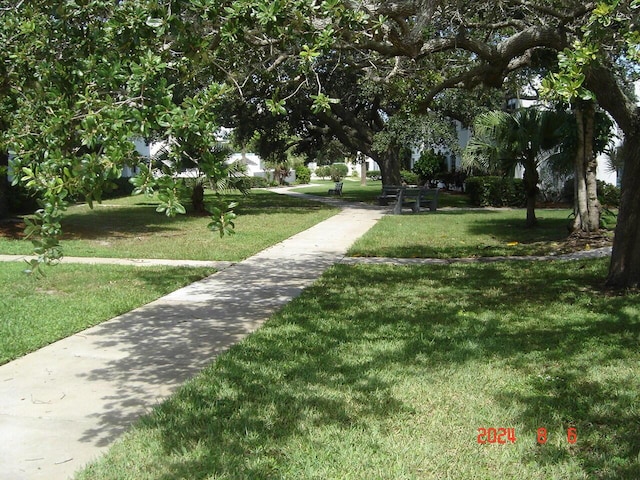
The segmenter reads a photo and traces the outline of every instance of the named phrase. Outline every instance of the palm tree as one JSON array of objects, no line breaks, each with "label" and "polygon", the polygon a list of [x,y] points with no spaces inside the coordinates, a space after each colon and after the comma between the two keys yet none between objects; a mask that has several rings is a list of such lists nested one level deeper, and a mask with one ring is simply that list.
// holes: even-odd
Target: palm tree
[{"label": "palm tree", "polygon": [[241,180],[246,176],[246,165],[236,162],[229,164],[225,161],[232,151],[224,144],[219,142],[212,145],[205,145],[198,148],[184,146],[187,142],[178,138],[173,138],[167,142],[152,156],[151,163],[175,177],[182,175],[182,184],[189,190],[193,211],[201,214],[207,212],[204,200],[204,192],[207,185],[215,192],[237,189],[244,194],[248,191],[247,185]]},{"label": "palm tree", "polygon": [[517,109],[512,113],[493,111],[479,115],[474,122],[473,135],[463,154],[463,165],[468,168],[478,168],[490,173],[505,175],[512,175],[519,164],[524,170],[523,180],[525,190],[527,211],[526,224],[529,228],[536,224],[535,207],[539,180],[538,167],[547,160],[561,141],[561,127],[566,120],[565,116],[554,111],[542,110],[535,107]]}]

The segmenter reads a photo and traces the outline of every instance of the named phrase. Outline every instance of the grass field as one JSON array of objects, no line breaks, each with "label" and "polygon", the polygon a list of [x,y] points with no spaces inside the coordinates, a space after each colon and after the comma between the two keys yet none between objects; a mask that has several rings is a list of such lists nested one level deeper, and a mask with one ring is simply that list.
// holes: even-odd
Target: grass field
[{"label": "grass field", "polygon": [[140,306],[183,286],[213,273],[214,269],[159,267],[132,267],[105,265],[80,265],[64,264],[46,269],[46,276],[28,276],[22,273],[26,265],[21,263],[0,263],[0,285],[6,286],[0,290],[0,364],[4,363],[48,344]]},{"label": "grass field", "polygon": [[570,210],[537,210],[539,224],[535,229],[525,228],[525,212],[521,209],[483,209],[479,210],[443,210],[416,215],[386,216],[352,246],[349,252],[351,256],[374,256],[412,258],[451,258],[519,255],[542,255],[555,252],[562,247],[562,242],[567,238]]},{"label": "grass field", "polygon": [[[106,456],[79,474],[78,479],[497,479],[640,479],[640,295],[617,296],[601,289],[598,283],[607,270],[604,260],[578,262],[477,264],[424,267],[336,266],[243,343],[233,348],[133,428]],[[514,429],[515,441],[487,444],[477,443],[482,429]]]},{"label": "grass field", "polygon": [[[143,196],[125,197],[106,201],[91,208],[85,205],[73,206],[63,220],[64,237],[61,243],[67,256],[209,260],[239,261],[312,226],[336,213],[337,209],[311,201],[306,201],[255,189],[249,196],[227,195],[227,200],[239,202],[236,234],[222,238],[206,228],[211,219],[206,216],[183,215],[171,218],[155,212],[157,202]],[[20,233],[16,232],[12,235],[0,236],[0,254],[28,254],[32,252],[31,242],[14,238]]]},{"label": "grass field", "polygon": [[[236,345],[135,425],[106,455],[77,474],[78,479],[478,479],[640,479],[640,292],[618,294],[601,288],[607,267],[606,260],[403,266],[336,265],[246,340]],[[50,342],[40,334],[65,336],[97,320],[88,318],[90,310],[108,318],[210,272],[206,270],[62,265],[48,271],[44,280],[19,276],[20,264],[7,264],[0,269],[0,281],[9,286],[0,297],[3,312],[2,353],[37,348],[25,342]],[[190,236],[205,218],[187,217],[167,221],[141,198],[118,200],[94,211],[74,210],[67,225],[69,254],[116,251],[124,257],[157,250],[173,258],[232,259],[259,246],[262,238],[287,234],[289,221],[300,227],[333,214],[336,210],[263,192],[252,197],[239,211],[254,233],[222,256],[190,257],[216,248],[198,243],[198,234],[219,238],[203,229]],[[453,258],[466,256],[549,253],[565,238],[569,211],[538,210],[540,229],[525,229],[522,210],[445,211],[386,217],[352,248],[353,255]],[[19,245],[19,241],[0,240],[0,251]],[[502,428],[514,435],[497,437]]]}]

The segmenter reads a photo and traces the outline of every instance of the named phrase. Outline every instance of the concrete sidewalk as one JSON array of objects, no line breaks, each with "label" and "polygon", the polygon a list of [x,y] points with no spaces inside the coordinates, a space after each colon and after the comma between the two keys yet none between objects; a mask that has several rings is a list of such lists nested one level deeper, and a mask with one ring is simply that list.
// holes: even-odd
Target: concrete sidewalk
[{"label": "concrete sidewalk", "polygon": [[66,479],[89,461],[98,456],[141,415],[168,396],[183,382],[196,374],[228,347],[256,329],[277,309],[286,304],[317,279],[326,268],[341,260],[349,246],[384,215],[384,209],[357,207],[344,207],[341,213],[254,256],[201,281],[181,289],[138,309],[51,345],[0,367],[0,478],[5,479]]}]

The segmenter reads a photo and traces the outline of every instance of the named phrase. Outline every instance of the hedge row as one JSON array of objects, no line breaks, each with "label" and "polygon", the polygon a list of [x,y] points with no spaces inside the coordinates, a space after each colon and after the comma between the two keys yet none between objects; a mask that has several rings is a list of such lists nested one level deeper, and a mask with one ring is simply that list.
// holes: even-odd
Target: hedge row
[{"label": "hedge row", "polygon": [[501,207],[522,207],[526,205],[526,197],[522,179],[509,178],[492,176],[484,177],[470,177],[466,179],[465,191],[469,196],[470,200],[473,205],[482,207],[486,206]]}]

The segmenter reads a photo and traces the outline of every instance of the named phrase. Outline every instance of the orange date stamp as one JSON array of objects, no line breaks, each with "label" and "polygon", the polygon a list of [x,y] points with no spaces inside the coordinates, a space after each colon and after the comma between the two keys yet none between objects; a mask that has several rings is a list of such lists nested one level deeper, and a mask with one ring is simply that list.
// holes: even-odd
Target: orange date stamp
[{"label": "orange date stamp", "polygon": [[[478,434],[477,439],[477,444],[498,444],[503,445],[509,443],[515,444],[517,439],[515,428],[489,428],[481,427],[477,429]],[[543,445],[547,443],[549,436],[547,429],[543,427],[539,427],[536,432],[536,440],[539,445]],[[574,427],[569,427],[566,432],[566,439],[569,444],[573,444],[577,443],[578,437],[577,429]]]}]

